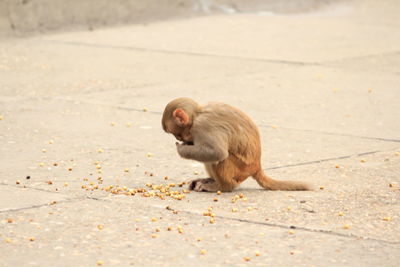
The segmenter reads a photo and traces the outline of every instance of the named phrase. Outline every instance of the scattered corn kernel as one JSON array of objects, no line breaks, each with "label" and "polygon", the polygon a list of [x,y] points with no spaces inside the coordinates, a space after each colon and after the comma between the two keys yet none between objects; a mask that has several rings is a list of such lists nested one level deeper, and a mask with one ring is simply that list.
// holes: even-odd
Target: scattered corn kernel
[{"label": "scattered corn kernel", "polygon": [[174,229],[170,226],[168,226],[167,229],[167,231],[172,231]]},{"label": "scattered corn kernel", "polygon": [[117,124],[115,122],[111,122],[110,124],[111,126],[115,126]]},{"label": "scattered corn kernel", "polygon": [[152,238],[156,238],[158,236],[156,234],[152,234],[151,236]]},{"label": "scattered corn kernel", "polygon": [[255,252],[255,256],[260,256],[260,254],[261,256],[260,251],[256,250]]},{"label": "scattered corn kernel", "polygon": [[386,221],[390,221],[393,219],[390,217],[384,217],[383,220]]},{"label": "scattered corn kernel", "polygon": [[341,165],[337,164],[336,163],[335,168],[340,168],[340,166]]},{"label": "scattered corn kernel", "polygon": [[54,142],[54,140],[49,140],[48,142],[49,144],[53,144]]},{"label": "scattered corn kernel", "polygon": [[13,241],[9,238],[5,238],[4,242],[5,241],[7,243],[11,243]]},{"label": "scattered corn kernel", "polygon": [[9,218],[6,219],[7,223],[13,223],[13,219]]},{"label": "scattered corn kernel", "polygon": [[42,149],[42,152],[45,153],[48,151],[46,149]]},{"label": "scattered corn kernel", "polygon": [[206,250],[205,249],[201,249],[200,252],[201,255],[205,255],[206,254]]},{"label": "scattered corn kernel", "polygon": [[248,207],[247,209],[248,211],[252,211],[253,209],[253,207]]},{"label": "scattered corn kernel", "polygon": [[103,153],[104,151],[104,150],[100,148],[96,151],[99,153]]},{"label": "scattered corn kernel", "polygon": [[18,185],[21,183],[20,180],[17,180],[16,183]]},{"label": "scattered corn kernel", "polygon": [[338,216],[344,216],[344,213],[342,212],[338,212]]},{"label": "scattered corn kernel", "polygon": [[151,219],[152,222],[156,222],[157,220],[158,219],[154,217],[152,218]]},{"label": "scattered corn kernel", "polygon": [[69,186],[69,185],[66,181],[64,184],[65,187]]},{"label": "scattered corn kernel", "polygon": [[129,172],[129,170],[130,169],[126,168],[125,167],[124,172]]},{"label": "scattered corn kernel", "polygon": [[199,171],[194,171],[194,173],[193,171],[194,175],[198,175],[199,173]]},{"label": "scattered corn kernel", "polygon": [[251,260],[251,258],[249,257],[245,257],[243,258],[245,262],[246,261],[247,262]]},{"label": "scattered corn kernel", "polygon": [[48,184],[51,185],[53,184],[53,182],[49,180],[45,182]]},{"label": "scattered corn kernel", "polygon": [[150,152],[149,152],[145,155],[149,158],[150,158],[154,156],[154,154]]},{"label": "scattered corn kernel", "polygon": [[97,224],[97,228],[100,230],[102,230],[104,227],[104,225],[99,224],[98,226]]},{"label": "scattered corn kernel", "polygon": [[28,240],[32,242],[35,241],[35,237],[30,237]]},{"label": "scattered corn kernel", "polygon": [[217,195],[221,195],[223,193],[221,191],[217,191]]},{"label": "scattered corn kernel", "polygon": [[293,230],[289,230],[288,233],[291,234],[295,234],[295,231]]},{"label": "scattered corn kernel", "polygon": [[215,219],[213,218],[211,218],[209,222],[212,224],[215,223]]},{"label": "scattered corn kernel", "polygon": [[396,152],[395,153],[396,156],[400,156],[400,151]]},{"label": "scattered corn kernel", "polygon": [[231,211],[234,212],[238,212],[238,209],[236,208],[232,208]]},{"label": "scattered corn kernel", "polygon": [[343,227],[345,229],[350,229],[351,226],[348,224],[344,224]]},{"label": "scattered corn kernel", "polygon": [[42,167],[45,165],[42,161],[40,164],[39,162],[39,166]]},{"label": "scattered corn kernel", "polygon": [[142,111],[143,109],[143,112],[147,112],[148,110],[148,108],[147,107],[143,107]]},{"label": "scattered corn kernel", "polygon": [[127,128],[128,127],[131,127],[132,125],[133,124],[129,122],[125,124]]},{"label": "scattered corn kernel", "polygon": [[104,264],[104,262],[100,260],[99,260],[95,263],[99,266],[100,266]]},{"label": "scattered corn kernel", "polygon": [[290,207],[289,205],[287,208],[288,211],[291,211],[292,209],[291,205]]},{"label": "scattered corn kernel", "polygon": [[195,241],[199,242],[203,240],[201,237],[199,237],[195,239],[197,240]]},{"label": "scattered corn kernel", "polygon": [[365,159],[361,159],[360,161],[361,163],[365,163],[367,161]]},{"label": "scattered corn kernel", "polygon": [[0,116],[0,120],[3,120],[3,116],[1,114]]}]

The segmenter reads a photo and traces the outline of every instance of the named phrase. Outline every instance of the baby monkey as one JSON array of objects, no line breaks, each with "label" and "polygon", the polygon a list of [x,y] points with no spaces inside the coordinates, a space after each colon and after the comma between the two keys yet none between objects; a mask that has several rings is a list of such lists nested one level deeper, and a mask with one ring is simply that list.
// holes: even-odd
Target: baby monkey
[{"label": "baby monkey", "polygon": [[203,162],[210,178],[192,180],[189,186],[189,190],[211,192],[220,191],[227,192],[231,191],[250,176],[254,178],[260,186],[268,190],[311,190],[307,184],[293,181],[278,181],[270,178],[264,174],[261,165],[261,143],[258,128],[250,118],[241,111],[229,105],[221,103],[212,103],[202,106],[190,98],[179,98],[170,102],[165,108],[162,119],[162,125],[165,132],[173,134],[181,143],[176,143],[178,153],[181,157]]}]

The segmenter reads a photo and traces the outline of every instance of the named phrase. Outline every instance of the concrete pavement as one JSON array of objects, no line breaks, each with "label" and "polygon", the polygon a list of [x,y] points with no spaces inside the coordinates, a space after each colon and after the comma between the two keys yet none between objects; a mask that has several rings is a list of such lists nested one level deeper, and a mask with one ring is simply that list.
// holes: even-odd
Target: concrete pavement
[{"label": "concrete pavement", "polygon": [[[400,6],[395,0],[342,2],[311,13],[277,15],[253,13],[202,17],[100,30],[51,34],[21,39],[5,39],[0,44],[0,249],[0,266],[136,266],[158,265],[213,266],[238,265],[289,266],[398,266],[400,249],[399,218],[400,154],[399,92],[400,80],[400,38],[398,14]],[[177,184],[206,175],[201,165],[178,158],[172,137],[163,133],[160,124],[162,109],[168,101],[179,96],[189,96],[201,102],[222,101],[238,107],[250,115],[260,128],[263,140],[263,164],[269,175],[274,178],[306,181],[314,185],[315,192],[265,192],[250,178],[236,192],[220,194],[188,193]],[[136,189],[171,184],[185,199],[177,200],[167,196],[163,200],[152,193],[140,193]],[[213,213],[214,217],[204,216],[205,212]]]}]

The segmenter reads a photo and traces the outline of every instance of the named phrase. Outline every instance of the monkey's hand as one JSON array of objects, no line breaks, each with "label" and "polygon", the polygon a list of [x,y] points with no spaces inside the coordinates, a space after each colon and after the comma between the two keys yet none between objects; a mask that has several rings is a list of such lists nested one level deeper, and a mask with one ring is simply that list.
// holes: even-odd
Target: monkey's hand
[{"label": "monkey's hand", "polygon": [[190,150],[186,147],[188,147],[188,145],[184,143],[182,143],[176,142],[176,145],[178,153],[181,157],[188,159],[191,159],[189,158],[189,154],[190,154],[188,150]]},{"label": "monkey's hand", "polygon": [[228,152],[220,148],[221,147],[197,143],[193,145],[176,143],[178,154],[183,158],[196,160],[202,162],[216,162],[221,161],[228,157]]}]

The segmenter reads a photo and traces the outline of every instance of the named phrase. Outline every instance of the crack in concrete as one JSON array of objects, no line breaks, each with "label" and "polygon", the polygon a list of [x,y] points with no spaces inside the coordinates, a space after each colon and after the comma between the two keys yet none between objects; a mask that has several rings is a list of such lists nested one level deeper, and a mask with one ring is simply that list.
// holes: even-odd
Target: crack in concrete
[{"label": "crack in concrete", "polygon": [[143,52],[147,52],[167,54],[175,54],[192,56],[201,57],[211,57],[224,58],[233,60],[261,62],[271,63],[276,64],[283,64],[300,66],[319,65],[319,63],[313,62],[292,61],[286,60],[269,59],[246,57],[236,56],[219,54],[207,53],[195,52],[181,51],[161,49],[155,49],[139,47],[127,46],[122,46],[101,44],[85,43],[70,41],[47,40],[47,42],[66,45],[85,46],[91,47],[104,48],[124,50],[130,50]]}]

